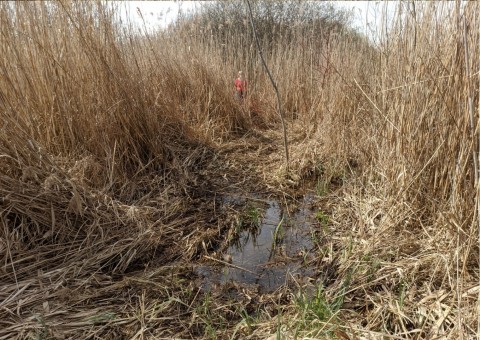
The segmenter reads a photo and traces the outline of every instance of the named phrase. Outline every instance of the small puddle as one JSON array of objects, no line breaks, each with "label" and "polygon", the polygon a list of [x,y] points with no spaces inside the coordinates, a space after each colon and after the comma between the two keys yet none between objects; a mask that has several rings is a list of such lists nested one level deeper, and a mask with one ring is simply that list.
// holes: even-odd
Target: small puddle
[{"label": "small puddle", "polygon": [[[311,206],[313,195],[305,195],[296,210],[289,213],[276,200],[265,201],[259,227],[242,231],[239,236],[238,241],[230,245],[223,256],[232,265],[203,265],[196,268],[196,273],[203,278],[202,289],[209,291],[213,285],[224,284],[232,281],[239,284],[257,285],[259,290],[266,293],[272,292],[286,283],[290,274],[294,276],[309,277],[314,275],[314,267],[306,265],[309,254],[313,247],[312,236],[312,228],[315,222],[314,213]],[[245,204],[249,202],[245,199],[229,196],[222,199],[224,204]]]}]

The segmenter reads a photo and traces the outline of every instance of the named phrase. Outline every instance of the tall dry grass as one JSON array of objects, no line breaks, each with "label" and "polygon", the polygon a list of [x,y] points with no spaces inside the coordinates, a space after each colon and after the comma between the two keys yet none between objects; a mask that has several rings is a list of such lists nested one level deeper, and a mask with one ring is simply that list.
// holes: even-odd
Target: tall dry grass
[{"label": "tall dry grass", "polygon": [[[0,137],[0,247],[2,260],[0,338],[64,336],[72,338],[103,337],[206,336],[206,327],[192,306],[199,301],[185,281],[185,263],[206,249],[212,249],[224,226],[212,202],[201,198],[211,188],[204,176],[215,178],[226,174],[210,172],[224,142],[242,133],[264,134],[272,144],[278,123],[274,93],[258,59],[253,42],[227,22],[213,30],[196,16],[155,35],[134,35],[121,21],[113,7],[94,2],[0,3],[0,113],[3,119]],[[292,169],[301,174],[316,172],[343,180],[343,190],[332,198],[331,223],[319,264],[335,269],[330,280],[323,281],[326,300],[345,301],[337,314],[341,329],[357,336],[420,338],[473,338],[477,332],[479,254],[478,183],[479,151],[478,126],[479,112],[479,8],[476,3],[456,4],[442,2],[423,4],[401,3],[393,28],[377,47],[345,27],[335,25],[321,34],[300,21],[291,35],[263,44],[267,62],[279,84],[292,138]],[[241,104],[234,100],[232,82],[239,68],[245,71],[250,82],[248,102]],[[258,161],[267,182],[281,162],[281,145],[270,145],[273,162]],[[250,337],[264,337],[277,326],[272,315]],[[311,337],[324,328],[318,325],[308,331]],[[292,304],[283,309],[298,316]],[[185,316],[194,327],[185,329]]]},{"label": "tall dry grass", "polygon": [[[176,302],[158,311],[155,306],[158,297],[168,300],[173,291],[165,288],[170,285],[182,297],[182,286],[174,282],[189,269],[182,264],[182,271],[169,266],[173,261],[185,261],[194,257],[204,247],[210,247],[219,231],[212,226],[218,213],[211,213],[214,206],[199,199],[205,190],[195,171],[206,167],[212,159],[211,143],[247,126],[242,109],[226,91],[217,91],[221,86],[206,63],[182,64],[172,45],[154,46],[150,39],[135,37],[120,24],[114,5],[97,2],[0,3],[0,113],[2,117],[2,132],[0,136],[0,213],[1,295],[0,338],[85,338],[95,336],[106,338],[133,337],[138,330],[135,312],[148,305],[158,313],[182,314]],[[157,334],[173,334],[178,328],[168,329],[172,321],[154,321]],[[159,261],[158,268],[146,276],[128,273],[142,271],[151,261]],[[142,301],[129,292],[139,291],[141,295],[159,295],[154,300]],[[129,275],[140,280],[129,281]]]},{"label": "tall dry grass", "polygon": [[[321,3],[278,2],[274,3],[254,1],[252,5],[262,50],[273,75],[277,80],[283,105],[288,116],[295,119],[301,118],[305,126],[312,125],[315,130],[321,117],[319,112],[324,112],[344,82],[341,75],[359,71],[369,75],[373,65],[365,61],[375,57],[375,52],[367,39],[348,27],[349,17],[344,13]],[[194,58],[207,57],[208,61],[215,69],[217,77],[221,78],[225,87],[231,91],[232,83],[238,70],[243,70],[249,83],[250,114],[259,113],[259,123],[270,125],[278,123],[278,115],[275,111],[276,104],[275,93],[262,66],[246,10],[240,2],[210,4],[204,12],[183,18],[169,29],[171,39],[180,40]],[[365,57],[360,59],[352,50]]]},{"label": "tall dry grass", "polygon": [[[379,47],[378,71],[365,78],[366,84],[358,79],[348,79],[351,86],[347,93],[356,100],[346,102],[345,112],[335,119],[338,134],[354,135],[358,143],[349,145],[348,150],[362,159],[363,174],[352,181],[334,214],[339,224],[332,229],[342,235],[335,245],[344,252],[337,254],[339,275],[331,291],[333,297],[342,293],[343,285],[348,282],[345,317],[352,322],[350,331],[357,334],[365,332],[373,336],[399,335],[406,338],[473,338],[478,335],[479,265],[478,172],[479,66],[478,62],[479,30],[478,22],[479,8],[477,3],[443,3],[401,3],[392,28]],[[341,124],[340,117],[349,124]]]}]

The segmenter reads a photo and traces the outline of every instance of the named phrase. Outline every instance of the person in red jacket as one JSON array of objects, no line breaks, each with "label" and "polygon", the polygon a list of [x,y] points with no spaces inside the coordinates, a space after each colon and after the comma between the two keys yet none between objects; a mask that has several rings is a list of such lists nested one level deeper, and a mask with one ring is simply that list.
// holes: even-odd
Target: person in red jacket
[{"label": "person in red jacket", "polygon": [[247,83],[248,82],[244,79],[243,72],[239,70],[238,75],[234,82],[236,98],[240,100],[244,99],[246,95]]}]

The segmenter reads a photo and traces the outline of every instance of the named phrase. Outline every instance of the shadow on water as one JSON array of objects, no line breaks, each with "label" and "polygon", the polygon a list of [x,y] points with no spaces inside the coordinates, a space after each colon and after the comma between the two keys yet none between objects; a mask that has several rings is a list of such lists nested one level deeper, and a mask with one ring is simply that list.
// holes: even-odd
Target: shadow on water
[{"label": "shadow on water", "polygon": [[[305,265],[309,252],[313,249],[312,234],[312,228],[315,222],[314,217],[314,212],[311,207],[313,195],[306,195],[300,203],[298,208],[288,214],[278,201],[272,200],[266,201],[263,213],[258,227],[242,231],[237,241],[231,244],[224,255],[232,263],[223,267],[206,265],[197,267],[196,273],[203,278],[202,288],[209,291],[213,285],[223,284],[230,282],[241,284],[257,285],[259,290],[266,293],[271,292],[285,284],[289,276],[311,277],[314,273],[314,268]],[[247,204],[246,199],[228,196],[222,198],[223,204]]]}]

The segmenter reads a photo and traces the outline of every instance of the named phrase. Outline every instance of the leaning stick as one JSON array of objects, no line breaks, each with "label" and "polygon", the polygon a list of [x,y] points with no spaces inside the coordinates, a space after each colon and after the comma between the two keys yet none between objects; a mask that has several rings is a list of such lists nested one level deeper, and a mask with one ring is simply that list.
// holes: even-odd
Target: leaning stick
[{"label": "leaning stick", "polygon": [[234,265],[225,261],[221,260],[205,255],[204,256],[204,257],[210,260],[212,260],[223,264],[234,268],[237,269],[253,274],[256,275],[258,274],[247,269],[243,268],[239,266]]},{"label": "leaning stick", "polygon": [[264,58],[256,30],[251,7],[249,0],[245,0],[248,7],[249,12],[249,16],[253,32],[257,47],[258,52],[263,65],[268,75],[274,89],[276,93],[278,109],[283,131],[284,143],[285,150],[286,170],[288,175],[289,169],[289,154],[288,147],[287,130],[285,120],[282,109],[279,91],[276,83],[268,67]]}]

